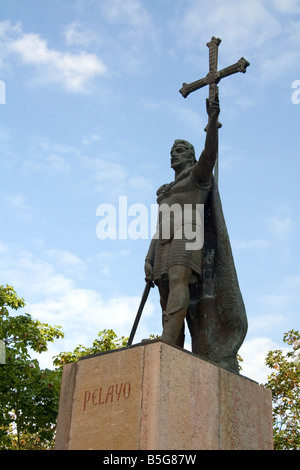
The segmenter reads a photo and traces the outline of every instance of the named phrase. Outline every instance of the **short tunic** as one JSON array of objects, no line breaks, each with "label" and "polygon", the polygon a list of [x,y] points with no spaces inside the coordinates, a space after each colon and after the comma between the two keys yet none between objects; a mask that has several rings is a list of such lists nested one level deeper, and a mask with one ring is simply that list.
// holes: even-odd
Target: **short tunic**
[{"label": "short tunic", "polygon": [[[154,237],[156,239],[153,262],[153,277],[156,282],[166,277],[171,266],[180,265],[186,266],[196,273],[201,276],[202,254],[204,228],[203,225],[203,217],[199,217],[199,209],[203,213],[203,209],[212,183],[210,183],[204,186],[197,182],[193,174],[193,166],[188,171],[184,172],[178,179],[167,185],[163,185],[157,192],[157,202],[161,211],[164,203],[166,208],[176,208],[183,211],[187,208],[192,215],[186,219],[183,217],[176,220],[176,216],[173,211],[162,212],[163,216],[158,218],[157,231]],[[163,233],[164,227],[170,227],[169,234],[167,230]]]}]

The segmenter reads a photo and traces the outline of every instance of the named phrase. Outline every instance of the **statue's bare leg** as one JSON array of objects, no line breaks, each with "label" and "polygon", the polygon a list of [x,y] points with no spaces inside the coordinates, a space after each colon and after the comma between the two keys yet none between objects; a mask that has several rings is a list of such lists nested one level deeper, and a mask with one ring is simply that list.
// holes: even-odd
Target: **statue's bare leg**
[{"label": "statue's bare leg", "polygon": [[[163,329],[166,322],[167,316],[166,312],[167,308],[168,301],[169,295],[169,284],[168,280],[162,280],[157,283],[159,291],[160,297],[160,303],[162,311],[162,325]],[[184,344],[184,340],[185,336],[184,331],[185,330],[184,325],[184,321],[180,332],[175,344],[178,346],[183,348]]]},{"label": "statue's bare leg", "polygon": [[[163,331],[161,339],[171,344],[183,346],[184,334],[184,320],[186,316],[189,305],[190,296],[189,291],[189,282],[192,274],[192,270],[184,266],[177,265],[169,268],[169,294],[165,310],[163,314]],[[162,309],[164,304],[161,301]]]}]

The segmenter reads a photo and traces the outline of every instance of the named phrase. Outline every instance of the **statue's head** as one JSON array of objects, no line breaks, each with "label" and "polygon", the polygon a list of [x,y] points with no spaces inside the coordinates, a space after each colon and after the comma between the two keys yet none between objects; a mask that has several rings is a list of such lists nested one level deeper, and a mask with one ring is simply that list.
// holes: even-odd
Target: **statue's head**
[{"label": "statue's head", "polygon": [[171,149],[171,166],[175,171],[180,169],[180,171],[193,165],[196,163],[195,152],[193,145],[187,141],[178,139],[174,143]]}]

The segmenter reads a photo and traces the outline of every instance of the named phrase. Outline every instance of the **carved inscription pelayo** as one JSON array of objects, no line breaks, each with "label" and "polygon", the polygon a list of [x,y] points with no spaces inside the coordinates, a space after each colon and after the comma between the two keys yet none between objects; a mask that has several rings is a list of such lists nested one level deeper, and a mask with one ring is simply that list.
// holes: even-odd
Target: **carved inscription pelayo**
[{"label": "carved inscription pelayo", "polygon": [[84,392],[83,405],[84,412],[88,407],[101,405],[120,401],[121,400],[127,400],[130,396],[131,387],[129,382],[125,382],[127,383],[113,384],[106,388],[102,387],[96,388],[92,390],[93,391],[88,390]]}]

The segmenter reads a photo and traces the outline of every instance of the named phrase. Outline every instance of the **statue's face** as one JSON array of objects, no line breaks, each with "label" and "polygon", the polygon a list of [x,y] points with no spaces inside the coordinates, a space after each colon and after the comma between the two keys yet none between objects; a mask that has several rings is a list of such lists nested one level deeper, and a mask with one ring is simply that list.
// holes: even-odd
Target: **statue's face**
[{"label": "statue's face", "polygon": [[182,169],[188,166],[190,166],[191,162],[190,161],[190,153],[188,149],[184,146],[180,145],[174,145],[171,150],[171,167],[175,170]]}]

